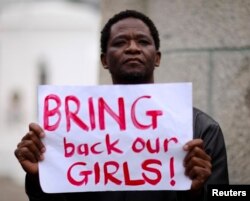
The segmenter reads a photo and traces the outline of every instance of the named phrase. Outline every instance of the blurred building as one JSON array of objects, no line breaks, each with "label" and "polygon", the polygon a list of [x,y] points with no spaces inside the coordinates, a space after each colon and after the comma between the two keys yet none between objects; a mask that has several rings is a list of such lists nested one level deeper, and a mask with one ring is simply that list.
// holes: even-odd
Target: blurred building
[{"label": "blurred building", "polygon": [[42,84],[71,85],[94,85],[98,83],[99,56],[99,38],[100,14],[98,1],[76,1],[16,0],[0,0],[0,135],[1,139],[0,144],[0,176],[5,176],[12,177],[18,181],[23,182],[24,173],[14,156],[14,150],[24,134],[28,131],[28,122],[37,121],[36,101],[37,85]]},{"label": "blurred building", "polygon": [[[136,9],[150,16],[156,24],[160,32],[162,57],[161,66],[156,69],[156,82],[193,82],[193,99],[194,105],[206,112],[216,119],[220,124],[223,130],[227,147],[230,178],[230,183],[243,184],[250,184],[250,158],[248,154],[250,153],[250,42],[250,0],[174,0],[124,0],[120,1],[112,0],[102,0],[102,6],[103,22],[115,13],[125,9]],[[101,70],[100,83],[111,83],[110,77],[106,71]]]}]

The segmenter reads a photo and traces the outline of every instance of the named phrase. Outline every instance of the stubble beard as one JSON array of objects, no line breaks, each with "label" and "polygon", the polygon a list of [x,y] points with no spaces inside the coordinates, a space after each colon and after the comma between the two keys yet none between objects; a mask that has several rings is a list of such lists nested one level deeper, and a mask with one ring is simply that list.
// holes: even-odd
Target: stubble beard
[{"label": "stubble beard", "polygon": [[150,74],[150,75],[145,72],[119,72],[113,73],[115,72],[110,72],[113,78],[115,78],[116,82],[118,82],[120,84],[139,84],[148,83],[150,79],[152,74]]}]

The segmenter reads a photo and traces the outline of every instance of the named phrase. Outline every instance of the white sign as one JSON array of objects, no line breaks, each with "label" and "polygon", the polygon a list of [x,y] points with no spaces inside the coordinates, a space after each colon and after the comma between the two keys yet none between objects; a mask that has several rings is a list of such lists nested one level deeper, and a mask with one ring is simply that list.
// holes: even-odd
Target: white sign
[{"label": "white sign", "polygon": [[193,133],[192,118],[192,83],[174,83],[169,84],[124,85],[96,86],[39,86],[38,97],[39,122],[45,131],[46,135],[42,142],[46,145],[45,160],[39,163],[39,172],[40,180],[43,191],[48,193],[71,192],[102,191],[145,190],[190,190],[191,180],[184,175],[183,160],[187,152],[183,151],[184,144],[192,139]]}]

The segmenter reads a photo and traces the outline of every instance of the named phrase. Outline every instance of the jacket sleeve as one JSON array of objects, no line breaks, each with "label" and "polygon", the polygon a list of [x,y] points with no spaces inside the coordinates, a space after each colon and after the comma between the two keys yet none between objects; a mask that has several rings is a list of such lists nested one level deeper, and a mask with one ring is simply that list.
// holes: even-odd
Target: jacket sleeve
[{"label": "jacket sleeve", "polygon": [[211,117],[199,110],[195,109],[194,110],[194,138],[200,138],[203,140],[204,144],[204,148],[207,154],[211,156],[212,160],[212,172],[205,184],[201,195],[200,200],[206,200],[208,196],[207,195],[207,186],[210,184],[229,184],[228,170],[227,159],[227,155],[225,143],[223,134],[221,129],[218,123],[211,118]]},{"label": "jacket sleeve", "polygon": [[194,139],[199,138],[203,139],[205,152],[210,155],[212,159],[212,172],[210,176],[206,182],[203,189],[196,195],[192,195],[192,192],[188,191],[181,192],[177,194],[178,198],[178,201],[194,200],[205,201],[207,198],[207,186],[210,184],[229,184],[228,172],[227,157],[226,149],[223,134],[219,124],[206,114],[201,111],[197,109],[194,109],[193,118],[193,127],[194,133],[193,135]]},{"label": "jacket sleeve", "polygon": [[225,144],[223,134],[221,129],[218,123],[216,122],[206,114],[199,111],[196,115],[194,121],[194,138],[199,138],[203,139],[204,145],[205,150],[207,154],[211,156],[212,160],[212,172],[211,176],[207,179],[206,185],[211,184],[228,184],[229,182],[228,173],[227,156]]},{"label": "jacket sleeve", "polygon": [[62,194],[48,194],[43,192],[40,185],[39,181],[38,176],[37,176],[26,174],[25,183],[25,187],[26,193],[29,199],[29,201],[62,201],[66,201],[63,196]]},{"label": "jacket sleeve", "polygon": [[87,192],[81,193],[83,192],[75,193],[46,193],[42,191],[38,177],[33,175],[26,174],[25,183],[25,185],[26,193],[29,199],[29,201],[80,201],[78,200],[85,201],[96,201],[105,200],[101,197],[108,196],[105,192]]}]

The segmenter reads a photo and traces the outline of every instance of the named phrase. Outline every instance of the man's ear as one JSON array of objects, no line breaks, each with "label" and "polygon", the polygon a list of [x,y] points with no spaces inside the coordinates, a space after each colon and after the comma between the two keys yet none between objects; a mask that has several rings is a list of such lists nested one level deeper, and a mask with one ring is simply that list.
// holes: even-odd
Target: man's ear
[{"label": "man's ear", "polygon": [[158,67],[160,64],[161,56],[161,52],[159,51],[157,51],[155,59],[155,67]]},{"label": "man's ear", "polygon": [[101,53],[100,58],[101,56],[101,61],[104,69],[108,69],[109,68],[107,64],[106,54],[105,53]]}]

